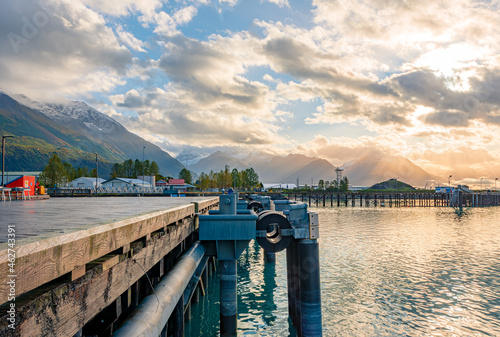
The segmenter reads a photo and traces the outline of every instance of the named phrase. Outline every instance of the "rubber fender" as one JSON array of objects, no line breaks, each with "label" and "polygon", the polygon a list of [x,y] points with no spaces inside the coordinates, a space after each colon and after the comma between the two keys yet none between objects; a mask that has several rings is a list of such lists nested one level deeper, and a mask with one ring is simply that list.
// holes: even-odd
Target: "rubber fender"
[{"label": "rubber fender", "polygon": [[287,218],[281,214],[273,211],[268,211],[264,212],[261,212],[257,221],[256,227],[257,231],[267,231],[267,237],[257,237],[256,239],[265,252],[278,252],[287,248],[293,238],[290,236],[281,236],[281,230],[286,229],[291,229],[292,227]]},{"label": "rubber fender", "polygon": [[256,201],[252,201],[247,205],[247,209],[251,209],[258,213],[263,210],[263,206],[260,202]]}]

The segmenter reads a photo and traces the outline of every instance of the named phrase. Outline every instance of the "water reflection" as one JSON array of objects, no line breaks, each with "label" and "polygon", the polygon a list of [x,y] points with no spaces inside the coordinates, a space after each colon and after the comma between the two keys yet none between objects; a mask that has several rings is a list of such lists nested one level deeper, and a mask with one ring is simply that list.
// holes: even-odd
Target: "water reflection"
[{"label": "water reflection", "polygon": [[[451,208],[422,208],[382,209],[373,207],[368,209],[352,208],[315,209],[319,214],[321,225],[320,252],[323,320],[324,336],[492,336],[500,335],[500,214],[500,208],[472,209],[458,217]],[[286,260],[284,252],[278,253],[276,266],[263,264],[263,251],[253,241],[239,260],[238,270],[239,322],[240,335],[277,336],[296,336],[288,320],[286,277]],[[204,323],[213,330],[193,330],[186,336],[212,336],[217,334],[218,328],[218,291],[205,300],[211,311],[217,306],[217,312],[212,323]]]}]

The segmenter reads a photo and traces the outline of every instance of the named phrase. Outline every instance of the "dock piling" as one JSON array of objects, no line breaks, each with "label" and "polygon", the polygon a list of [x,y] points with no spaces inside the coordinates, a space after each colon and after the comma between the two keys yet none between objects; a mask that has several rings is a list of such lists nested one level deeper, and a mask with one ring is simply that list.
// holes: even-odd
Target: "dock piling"
[{"label": "dock piling", "polygon": [[219,260],[220,278],[220,328],[221,336],[237,336],[237,260]]},{"label": "dock piling", "polygon": [[301,329],[300,336],[305,337],[322,336],[321,310],[320,275],[319,260],[319,246],[317,240],[309,239],[303,239],[298,242],[300,277],[300,323]]}]

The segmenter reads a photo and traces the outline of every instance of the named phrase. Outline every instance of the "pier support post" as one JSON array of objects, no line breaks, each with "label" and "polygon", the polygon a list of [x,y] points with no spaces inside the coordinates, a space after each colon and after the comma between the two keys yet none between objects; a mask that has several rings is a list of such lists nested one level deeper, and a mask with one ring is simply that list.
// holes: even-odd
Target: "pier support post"
[{"label": "pier support post", "polygon": [[173,336],[176,337],[183,337],[184,335],[184,297],[185,296],[181,295],[177,304],[172,314],[173,322]]},{"label": "pier support post", "polygon": [[219,262],[220,278],[220,333],[222,337],[229,336],[237,336],[237,260],[224,260]]},{"label": "pier support post", "polygon": [[300,291],[299,268],[298,251],[297,244],[297,240],[292,240],[290,244],[286,249],[287,261],[287,275],[288,295],[288,299],[289,315],[291,319],[293,324],[296,328],[299,335],[300,335]]},{"label": "pier support post", "polygon": [[319,246],[317,240],[307,239],[301,239],[298,244],[300,276],[300,314],[301,336],[305,337],[312,336],[322,336],[321,302],[320,281]]},{"label": "pier support post", "polygon": [[265,263],[269,263],[274,264],[276,263],[276,253],[274,252],[264,252],[264,255]]}]

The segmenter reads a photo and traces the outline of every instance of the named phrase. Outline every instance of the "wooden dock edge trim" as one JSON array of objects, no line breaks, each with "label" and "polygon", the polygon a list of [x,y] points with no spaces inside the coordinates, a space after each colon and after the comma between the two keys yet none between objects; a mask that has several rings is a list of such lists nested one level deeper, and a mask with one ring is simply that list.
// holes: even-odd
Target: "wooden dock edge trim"
[{"label": "wooden dock edge trim", "polygon": [[[18,296],[41,285],[72,271],[77,267],[97,259],[138,239],[178,221],[194,215],[194,204],[187,204],[173,208],[141,215],[123,220],[110,223],[84,230],[20,246],[16,252],[16,272],[18,276],[16,284],[16,292]],[[7,279],[8,271],[7,250],[0,251],[0,279]],[[0,284],[0,304],[6,303],[8,288],[6,282]]]},{"label": "wooden dock edge trim", "polygon": [[212,199],[205,200],[198,202],[196,202],[197,206],[197,213],[201,213],[203,214],[207,212],[208,212],[209,209],[212,209],[219,205],[219,198],[210,198]]},{"label": "wooden dock edge trim", "polygon": [[[93,269],[80,278],[73,282],[69,282],[40,295],[29,302],[19,306],[17,310],[20,315],[16,324],[16,333],[23,337],[48,335],[57,336],[71,336],[75,334],[102,310],[113,303],[116,299],[128,292],[133,285],[144,275],[144,271],[150,270],[176,247],[183,243],[194,230],[193,221],[185,221],[176,230],[159,238],[141,250],[135,255],[120,261],[107,269],[96,273]],[[8,326],[0,325],[0,335],[8,331]],[[53,307],[55,302],[58,308]]]}]

